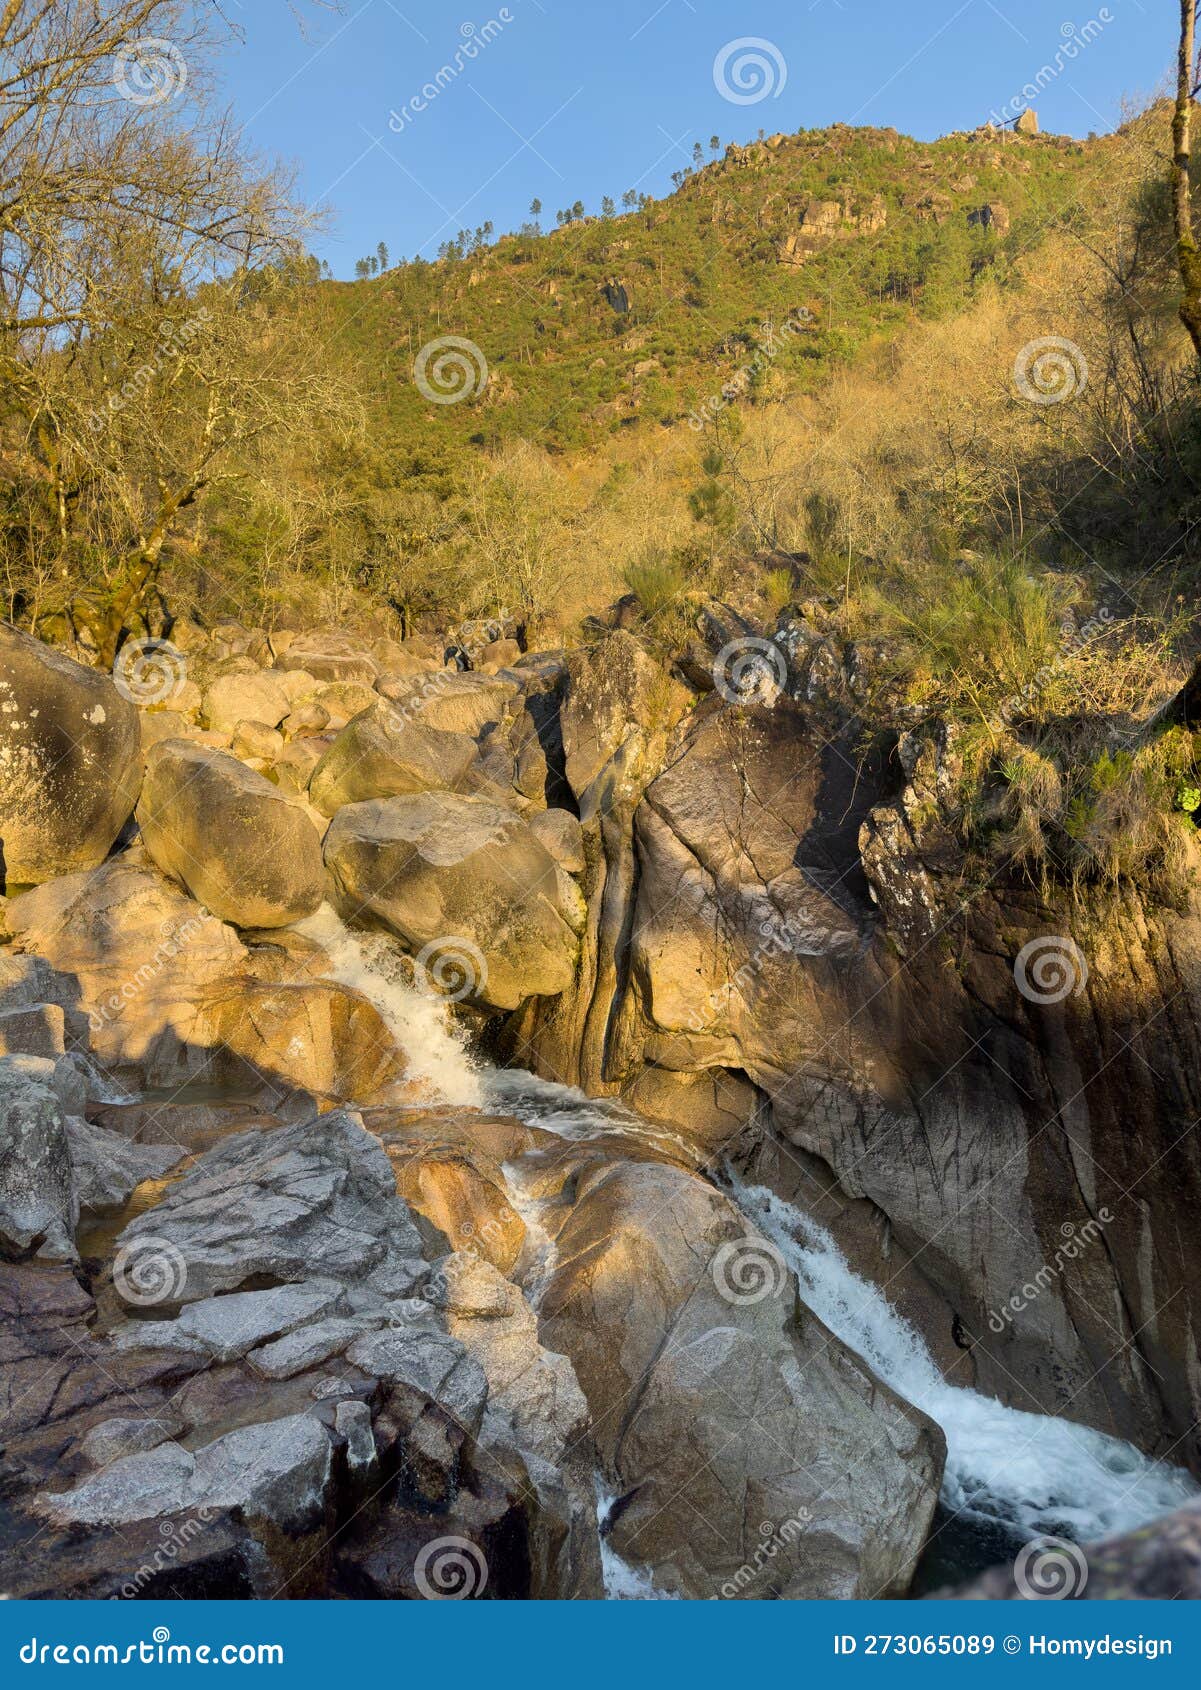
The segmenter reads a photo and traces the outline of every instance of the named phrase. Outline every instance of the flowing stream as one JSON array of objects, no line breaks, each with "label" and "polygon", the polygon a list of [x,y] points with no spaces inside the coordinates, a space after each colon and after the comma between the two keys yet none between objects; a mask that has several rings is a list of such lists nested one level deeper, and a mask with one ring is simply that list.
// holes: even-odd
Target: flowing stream
[{"label": "flowing stream", "polygon": [[[889,1386],[936,1421],[946,1434],[948,1454],[934,1537],[946,1540],[933,1560],[941,1576],[961,1577],[1012,1554],[1015,1547],[1042,1533],[1064,1536],[1083,1543],[1134,1528],[1178,1507],[1201,1490],[1186,1470],[1150,1460],[1130,1445],[1063,1418],[1015,1410],[982,1393],[946,1382],[920,1335],[899,1315],[878,1288],[854,1274],[825,1228],[763,1186],[747,1186],[727,1171],[727,1190],[749,1221],[773,1242],[798,1280],[803,1299],[819,1318]],[[473,1063],[442,1002],[405,982],[395,949],[386,938],[351,933],[327,906],[298,928],[326,951],[329,976],[370,997],[408,1056],[410,1075],[425,1083],[438,1102],[497,1110],[570,1140],[621,1134],[671,1143],[673,1136],[645,1123],[623,1106],[519,1071],[485,1068]],[[605,1570],[610,1595],[627,1599],[657,1595],[638,1571],[618,1562],[610,1551]]]},{"label": "flowing stream", "polygon": [[744,1213],[777,1247],[798,1279],[803,1300],[882,1380],[941,1426],[947,1438],[947,1460],[941,1499],[946,1515],[980,1527],[986,1540],[1021,1544],[1040,1534],[1065,1536],[1083,1543],[1128,1530],[1181,1506],[1201,1489],[1186,1470],[1150,1460],[1129,1444],[1063,1418],[1017,1410],[969,1388],[946,1382],[921,1337],[897,1312],[877,1288],[853,1273],[828,1232],[810,1217],[762,1186],[745,1186],[730,1177],[730,1191]]}]

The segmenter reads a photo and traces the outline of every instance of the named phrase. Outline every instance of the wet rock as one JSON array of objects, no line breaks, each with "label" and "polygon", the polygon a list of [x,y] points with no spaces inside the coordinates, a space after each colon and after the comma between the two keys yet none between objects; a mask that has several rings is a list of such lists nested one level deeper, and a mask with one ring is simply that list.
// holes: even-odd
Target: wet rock
[{"label": "wet rock", "polygon": [[1072,1600],[1076,1601],[1201,1600],[1201,1504],[1200,1500],[1127,1533],[1073,1551],[1034,1543],[1031,1556],[1017,1558],[1026,1567],[1020,1584],[1014,1563],[990,1570],[966,1585],[933,1593],[934,1597],[962,1600]]},{"label": "wet rock", "polygon": [[391,1134],[386,1147],[396,1173],[397,1188],[415,1215],[431,1258],[462,1248],[471,1248],[503,1273],[513,1269],[525,1239],[526,1227],[510,1203],[502,1169],[478,1150],[468,1152],[452,1144],[438,1144]]},{"label": "wet rock", "polygon": [[346,1359],[362,1371],[383,1381],[386,1402],[377,1422],[377,1438],[401,1460],[401,1485],[405,1495],[427,1507],[445,1510],[454,1497],[462,1478],[464,1456],[481,1425],[487,1394],[486,1376],[461,1343],[441,1331],[418,1328],[407,1330],[401,1323],[359,1339],[345,1352]]},{"label": "wet rock", "polygon": [[5,624],[0,624],[0,843],[5,874],[10,885],[35,884],[101,863],[132,813],[142,780],[140,728],[137,707],[119,693],[110,676],[85,667]]},{"label": "wet rock", "polygon": [[80,1118],[68,1118],[66,1124],[75,1196],[81,1214],[91,1214],[123,1205],[142,1181],[161,1177],[181,1161],[186,1151],[179,1145],[134,1144],[120,1134]]},{"label": "wet rock", "polygon": [[158,866],[181,882],[194,897],[217,916],[246,927],[281,927],[316,911],[324,892],[320,841],[307,816],[268,781],[227,755],[171,740],[151,752],[137,815],[147,849]]}]

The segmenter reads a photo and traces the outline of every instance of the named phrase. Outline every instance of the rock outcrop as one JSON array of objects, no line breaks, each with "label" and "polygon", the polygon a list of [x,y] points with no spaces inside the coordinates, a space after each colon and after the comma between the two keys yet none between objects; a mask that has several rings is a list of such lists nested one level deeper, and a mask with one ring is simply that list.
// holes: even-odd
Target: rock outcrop
[{"label": "rock outcrop", "polygon": [[476,741],[468,734],[425,726],[401,712],[382,698],[344,727],[312,773],[309,786],[312,802],[324,815],[333,816],[342,805],[433,790],[459,790],[476,756]]},{"label": "rock outcrop", "polygon": [[31,1551],[5,1568],[5,1594],[273,1596],[364,1594],[426,1598],[443,1592],[445,1540],[467,1545],[474,1585],[458,1594],[569,1598],[602,1594],[586,1405],[568,1360],[540,1346],[536,1319],[520,1290],[472,1254],[423,1258],[421,1237],[395,1188],[389,1158],[356,1117],[335,1112],[292,1128],[276,1126],[225,1142],[198,1159],[147,1215],[123,1228],[97,1307],[76,1282],[50,1268],[0,1264],[0,1352],[17,1358],[6,1371],[3,1422],[9,1521],[26,1527]]}]

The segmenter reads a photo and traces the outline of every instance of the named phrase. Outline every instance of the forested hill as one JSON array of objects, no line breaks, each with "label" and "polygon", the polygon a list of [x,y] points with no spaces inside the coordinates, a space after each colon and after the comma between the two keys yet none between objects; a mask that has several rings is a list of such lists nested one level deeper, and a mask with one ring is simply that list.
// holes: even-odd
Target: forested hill
[{"label": "forested hill", "polygon": [[1088,205],[1104,198],[1122,149],[1120,136],[1091,141],[986,129],[922,144],[889,129],[836,126],[739,144],[684,175],[671,197],[603,215],[573,217],[555,226],[553,212],[491,242],[486,230],[462,233],[435,263],[401,262],[369,281],[327,285],[338,339],[359,349],[375,379],[373,409],[394,443],[411,449],[418,467],[430,461],[429,400],[412,378],[414,360],[429,341],[452,335],[472,342],[471,369],[443,368],[442,393],[465,381],[477,390],[470,404],[443,405],[436,436],[438,448],[536,438],[553,450],[570,450],[624,429],[662,425],[705,411],[706,401],[730,381],[763,387],[777,369],[793,389],[814,391],[870,337],[891,331],[915,313],[935,319],[965,308],[982,276],[1004,280],[1015,260]]}]

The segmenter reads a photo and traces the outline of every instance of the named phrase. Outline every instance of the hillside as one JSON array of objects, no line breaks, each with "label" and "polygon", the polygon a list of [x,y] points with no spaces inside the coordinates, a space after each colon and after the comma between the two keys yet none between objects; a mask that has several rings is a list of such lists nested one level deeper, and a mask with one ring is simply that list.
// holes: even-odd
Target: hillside
[{"label": "hillside", "polygon": [[[1016,258],[1105,190],[1117,152],[1112,140],[1081,144],[1062,137],[981,131],[921,144],[891,130],[841,126],[728,146],[723,157],[690,175],[672,196],[619,216],[584,218],[537,235],[528,228],[459,257],[401,265],[375,280],[327,286],[335,332],[374,371],[373,418],[423,461],[431,446],[427,424],[436,418],[439,445],[496,445],[513,437],[536,438],[555,452],[592,444],[629,427],[674,424],[751,362],[774,329],[774,365],[802,392],[814,392],[872,336],[893,332],[915,314],[933,319],[964,309],[981,277],[1005,280]],[[484,394],[468,405],[429,406],[411,379],[413,359],[426,342],[445,334],[469,338],[481,349],[490,373]]]},{"label": "hillside", "polygon": [[[1182,526],[1173,500],[1117,499],[1107,476],[1080,503],[1063,495],[1134,441],[1127,408],[1151,400],[1162,433],[1181,352],[1166,213],[1155,197],[1167,129],[1156,112],[1098,140],[983,130],[922,144],[892,130],[841,126],[738,145],[683,178],[672,196],[617,215],[577,218],[553,229],[457,240],[436,263],[405,262],[372,279],[306,288],[326,349],[359,383],[366,419],[359,445],[315,448],[289,469],[288,495],[255,512],[253,534],[278,530],[290,569],[274,576],[269,595],[282,611],[298,592],[343,618],[362,595],[387,599],[405,620],[509,610],[566,624],[634,583],[659,602],[678,601],[681,582],[719,589],[723,567],[755,551],[834,553],[839,581],[857,555],[920,556],[1027,542],[1033,524],[1043,560],[1107,551],[1122,568],[1171,547]],[[1078,357],[1107,376],[1071,405],[1026,403],[1014,385],[1015,354],[1065,336]],[[244,510],[214,531],[229,572],[228,539],[246,532]],[[297,519],[292,488],[319,488]],[[1137,451],[1118,467],[1140,474]]]}]

